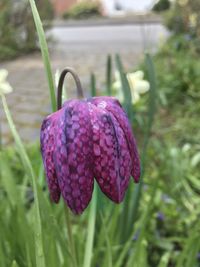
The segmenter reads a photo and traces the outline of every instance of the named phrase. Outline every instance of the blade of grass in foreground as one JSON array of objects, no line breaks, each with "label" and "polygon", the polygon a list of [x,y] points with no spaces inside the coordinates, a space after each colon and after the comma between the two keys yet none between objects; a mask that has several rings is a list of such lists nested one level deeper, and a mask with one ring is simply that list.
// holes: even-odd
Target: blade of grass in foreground
[{"label": "blade of grass in foreground", "polygon": [[105,262],[103,266],[111,267],[113,266],[112,263],[112,248],[110,242],[110,240],[107,229],[105,222],[105,220],[103,215],[102,212],[100,218],[101,216],[101,218],[103,230],[103,234],[105,238],[106,242],[106,255],[105,259],[104,263]]},{"label": "blade of grass in foreground", "polygon": [[95,183],[94,187],[94,191],[92,200],[90,208],[88,223],[87,236],[85,251],[83,267],[89,267],[91,266],[92,256],[93,247],[94,237],[95,228],[96,216],[97,195],[97,184]]},{"label": "blade of grass in foreground", "polygon": [[120,75],[120,78],[122,86],[121,90],[123,91],[124,99],[124,103],[126,111],[130,120],[132,121],[132,98],[131,91],[128,80],[127,79],[121,59],[119,55],[117,54],[115,57],[116,65]]},{"label": "blade of grass in foreground", "polygon": [[107,59],[106,74],[106,87],[108,96],[111,96],[112,94],[112,89],[111,91],[112,83],[112,60],[111,55],[108,55]]},{"label": "blade of grass in foreground", "polygon": [[4,188],[12,207],[16,207],[19,202],[19,193],[18,193],[16,184],[15,179],[13,182],[13,176],[10,168],[8,159],[1,153],[0,154],[0,166],[1,182],[1,186]]},{"label": "blade of grass in foreground", "polygon": [[51,66],[49,58],[49,55],[48,48],[46,40],[45,35],[41,21],[36,5],[34,0],[29,0],[31,7],[34,20],[38,35],[42,54],[43,60],[45,67],[48,83],[48,88],[49,86],[51,100],[52,110],[55,111],[56,111],[56,100],[54,87],[54,83]]},{"label": "blade of grass in foreground", "polygon": [[[142,169],[141,174],[140,183],[135,185],[133,196],[132,205],[129,210],[129,215],[127,224],[128,226],[133,225],[136,219],[138,209],[139,205],[139,202],[141,194],[141,190],[143,182],[144,173],[146,158],[147,148],[149,141],[152,127],[156,110],[156,80],[154,67],[152,59],[150,55],[146,54],[145,62],[146,64],[148,79],[150,83],[149,101],[148,116],[147,126],[144,138],[144,143],[142,152],[141,157],[141,161]],[[131,230],[127,228],[127,233]]]},{"label": "blade of grass in foreground", "polygon": [[4,95],[1,96],[3,106],[9,126],[14,139],[16,144],[18,153],[20,157],[26,171],[29,177],[31,177],[31,181],[33,188],[34,195],[35,201],[34,208],[35,218],[34,216],[35,222],[34,220],[35,234],[35,246],[36,262],[36,266],[39,267],[45,267],[45,261],[43,244],[41,219],[40,210],[38,198],[38,193],[37,188],[36,179],[32,166],[22,142],[18,134],[13,121],[9,110],[7,104],[6,99]]},{"label": "blade of grass in foreground", "polygon": [[155,193],[157,188],[158,180],[155,180],[153,184],[153,188],[151,190],[150,198],[147,205],[145,210],[143,213],[139,226],[138,232],[139,234],[136,243],[132,252],[128,258],[128,261],[126,265],[124,266],[128,267],[147,266],[146,262],[145,264],[146,252],[146,247],[145,234],[147,230],[149,220],[153,207],[154,203],[153,198],[154,200]]}]

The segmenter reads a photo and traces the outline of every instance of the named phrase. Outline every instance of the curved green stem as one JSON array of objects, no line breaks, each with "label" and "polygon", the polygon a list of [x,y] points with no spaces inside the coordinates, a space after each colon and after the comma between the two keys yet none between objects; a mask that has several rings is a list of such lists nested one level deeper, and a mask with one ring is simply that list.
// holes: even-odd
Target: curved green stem
[{"label": "curved green stem", "polygon": [[75,81],[77,89],[77,95],[79,98],[83,98],[83,91],[81,83],[79,78],[75,71],[71,68],[70,67],[66,67],[62,72],[59,79],[57,94],[57,109],[59,110],[62,106],[62,91],[65,77],[69,72],[72,75]]}]

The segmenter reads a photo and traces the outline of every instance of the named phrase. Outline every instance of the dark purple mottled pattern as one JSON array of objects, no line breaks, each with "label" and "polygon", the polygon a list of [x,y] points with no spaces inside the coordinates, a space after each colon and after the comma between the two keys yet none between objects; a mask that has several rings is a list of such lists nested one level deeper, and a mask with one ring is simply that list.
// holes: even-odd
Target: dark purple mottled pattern
[{"label": "dark purple mottled pattern", "polygon": [[46,171],[47,183],[49,188],[50,194],[50,196],[53,202],[58,203],[60,198],[60,189],[59,187],[55,169],[53,158],[53,154],[55,146],[55,137],[57,130],[57,114],[61,112],[57,112],[47,117],[43,122],[41,129],[41,137],[40,135],[41,143],[41,151],[43,159],[44,166]]},{"label": "dark purple mottled pattern", "polygon": [[41,147],[46,174],[51,197],[57,203],[61,193],[66,203],[74,213],[79,214],[87,207],[92,196],[94,181],[95,177],[102,191],[113,201],[118,203],[123,200],[129,181],[131,174],[137,183],[140,175],[140,163],[135,140],[127,117],[120,104],[116,99],[109,97],[97,97],[86,100],[71,100],[64,103],[63,108],[45,119],[42,126],[41,135]]},{"label": "dark purple mottled pattern", "polygon": [[74,213],[79,214],[86,208],[90,201],[92,196],[94,180],[93,167],[92,163],[93,161],[93,155],[92,132],[87,102],[83,101],[68,101],[64,108],[59,119],[55,147],[55,155],[54,159],[55,161],[56,171],[61,192],[64,199],[70,208]]},{"label": "dark purple mottled pattern", "polygon": [[127,147],[127,143],[123,132],[118,123],[112,114],[108,114],[105,110],[90,103],[89,108],[91,116],[91,120],[93,129],[93,141],[94,163],[94,169],[95,177],[102,191],[113,201],[118,203],[122,201],[127,187],[130,179],[131,163],[130,155]]},{"label": "dark purple mottled pattern", "polygon": [[95,97],[91,99],[91,102],[96,105],[99,106],[113,114],[114,118],[115,117],[124,133],[127,141],[128,146],[132,161],[132,165],[131,174],[136,182],[139,182],[140,174],[140,161],[136,143],[128,118],[126,114],[122,108],[118,100],[112,97]]}]

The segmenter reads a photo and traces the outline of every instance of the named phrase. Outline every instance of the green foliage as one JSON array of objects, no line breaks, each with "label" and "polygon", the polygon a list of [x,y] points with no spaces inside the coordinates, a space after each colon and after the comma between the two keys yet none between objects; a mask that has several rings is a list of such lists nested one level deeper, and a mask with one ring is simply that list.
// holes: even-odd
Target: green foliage
[{"label": "green foliage", "polygon": [[[16,2],[15,0],[1,0],[0,3],[0,60],[11,59],[17,55],[22,54],[38,49],[38,43],[37,34],[36,34],[29,5],[27,1],[20,0]],[[49,0],[38,0],[37,5],[41,12],[42,20],[51,20],[53,16],[53,10]]]},{"label": "green foliage", "polygon": [[84,1],[79,3],[78,3],[72,6],[68,11],[64,13],[63,18],[68,19],[85,19],[93,17],[96,17],[101,15],[99,3],[97,2]]},{"label": "green foliage", "polygon": [[166,16],[166,24],[170,30],[177,34],[184,33],[190,34],[193,38],[194,37],[200,38],[200,20],[199,16],[200,8],[200,2],[197,0],[176,0],[172,6],[171,10],[169,12]]},{"label": "green foliage", "polygon": [[199,55],[199,48],[196,41],[185,35],[177,36],[172,36],[169,40],[155,57],[156,68],[157,72],[159,93],[160,100],[163,105],[172,104],[176,102],[181,103],[185,105],[190,105],[190,103],[196,103],[198,108],[198,103],[200,99],[200,92],[199,88],[200,80],[200,62],[196,59]]},{"label": "green foliage", "polygon": [[152,10],[156,12],[160,12],[168,10],[170,7],[170,1],[168,0],[160,0],[153,6]]}]

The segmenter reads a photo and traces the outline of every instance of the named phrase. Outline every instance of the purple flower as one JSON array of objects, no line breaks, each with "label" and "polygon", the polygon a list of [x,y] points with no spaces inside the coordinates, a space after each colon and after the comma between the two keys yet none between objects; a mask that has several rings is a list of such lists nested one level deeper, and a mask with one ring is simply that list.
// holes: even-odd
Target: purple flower
[{"label": "purple flower", "polygon": [[58,111],[48,116],[44,121],[41,128],[41,148],[46,175],[51,198],[54,202],[58,202],[61,194],[67,204],[74,213],[79,214],[85,209],[91,200],[95,178],[104,194],[117,204],[123,200],[131,175],[137,183],[140,176],[140,163],[135,140],[128,119],[119,102],[115,99],[111,97],[95,97],[84,100],[72,100],[65,102],[62,108]]},{"label": "purple flower", "polygon": [[165,219],[165,217],[163,213],[162,212],[158,212],[156,216],[159,221],[164,221]]}]

